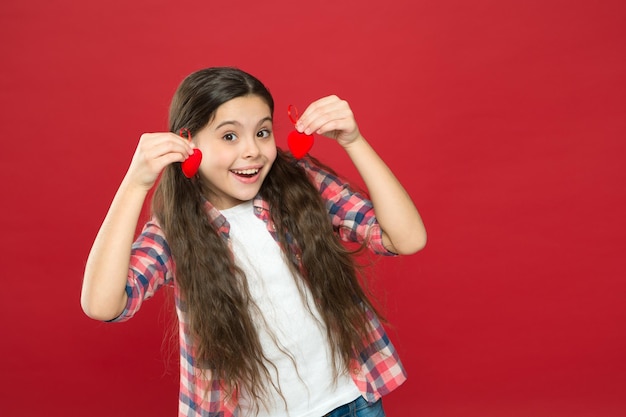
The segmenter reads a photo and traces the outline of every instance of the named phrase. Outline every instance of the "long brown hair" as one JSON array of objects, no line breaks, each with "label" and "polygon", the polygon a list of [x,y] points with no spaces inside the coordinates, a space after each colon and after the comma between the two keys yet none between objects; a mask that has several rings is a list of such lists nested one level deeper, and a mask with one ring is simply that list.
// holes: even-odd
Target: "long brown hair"
[{"label": "long brown hair", "polygon": [[[272,366],[264,356],[252,315],[254,310],[244,273],[236,265],[227,243],[210,222],[205,209],[205,186],[199,176],[189,179],[183,175],[179,164],[171,164],[164,172],[153,197],[153,210],[159,221],[169,244],[176,267],[175,278],[180,292],[181,306],[193,343],[195,367],[210,370],[213,379],[220,380],[229,393],[243,389],[251,395],[254,402],[261,401],[270,382],[268,366]],[[331,347],[335,375],[348,369],[350,358],[364,347],[367,331],[365,308],[374,309],[359,284],[352,253],[344,247],[333,230],[326,207],[317,189],[309,180],[304,170],[291,155],[278,149],[278,155],[260,190],[260,196],[268,202],[280,245],[288,260],[293,275],[307,286],[325,323]],[[265,100],[273,115],[274,105],[272,96],[259,80],[236,68],[219,67],[201,70],[188,76],[177,89],[170,108],[170,131],[177,132],[184,127],[190,130],[192,135],[211,121],[220,105],[236,97],[255,95]],[[295,251],[289,242],[297,242]]]}]

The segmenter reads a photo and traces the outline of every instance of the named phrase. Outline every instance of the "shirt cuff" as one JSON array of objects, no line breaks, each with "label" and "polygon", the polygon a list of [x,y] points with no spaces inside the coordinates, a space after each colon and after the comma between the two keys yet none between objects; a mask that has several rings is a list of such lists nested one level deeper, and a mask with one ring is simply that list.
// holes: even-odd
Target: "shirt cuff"
[{"label": "shirt cuff", "polygon": [[378,223],[372,225],[369,232],[368,246],[372,252],[378,255],[389,256],[398,256],[398,254],[389,250],[383,245],[382,234],[382,229]]}]

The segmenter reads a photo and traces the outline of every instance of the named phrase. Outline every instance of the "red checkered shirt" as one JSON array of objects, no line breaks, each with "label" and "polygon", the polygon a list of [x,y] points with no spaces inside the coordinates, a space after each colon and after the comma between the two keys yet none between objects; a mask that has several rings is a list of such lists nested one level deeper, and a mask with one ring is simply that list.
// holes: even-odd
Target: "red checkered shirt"
[{"label": "red checkered shirt", "polygon": [[[184,316],[180,308],[180,294],[173,275],[174,267],[169,247],[162,231],[155,219],[146,223],[141,234],[133,244],[127,286],[128,303],[121,315],[112,321],[119,322],[130,319],[140,308],[143,301],[149,298],[163,285],[173,285],[179,324],[180,354],[180,377],[179,416],[230,417],[241,416],[235,395],[228,397],[222,388],[220,380],[212,380],[209,371],[202,374],[195,364],[192,354],[191,339]],[[342,240],[361,243],[367,241],[367,247],[376,254],[393,255],[382,245],[382,233],[374,214],[372,203],[360,194],[352,191],[348,185],[335,176],[317,166],[305,158],[299,162],[304,168],[310,179],[318,188],[326,204],[332,224]],[[371,310],[366,312],[371,326],[367,347],[350,362],[351,376],[362,395],[368,402],[373,402],[396,388],[406,380],[406,373],[395,350],[379,320]],[[224,239],[228,239],[230,227],[225,217],[208,202],[206,206],[208,217]],[[276,238],[267,202],[257,197],[253,202],[255,214],[267,224],[268,231]]]}]

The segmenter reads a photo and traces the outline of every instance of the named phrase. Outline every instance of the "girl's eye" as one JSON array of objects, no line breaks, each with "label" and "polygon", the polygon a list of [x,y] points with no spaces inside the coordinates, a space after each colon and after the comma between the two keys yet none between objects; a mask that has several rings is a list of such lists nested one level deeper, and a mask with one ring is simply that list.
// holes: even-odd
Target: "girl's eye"
[{"label": "girl's eye", "polygon": [[257,132],[257,137],[262,138],[267,138],[270,136],[271,132],[267,129],[260,130],[262,131]]},{"label": "girl's eye", "polygon": [[233,133],[228,133],[223,136],[223,139],[227,141],[232,141],[236,140],[237,136]]}]

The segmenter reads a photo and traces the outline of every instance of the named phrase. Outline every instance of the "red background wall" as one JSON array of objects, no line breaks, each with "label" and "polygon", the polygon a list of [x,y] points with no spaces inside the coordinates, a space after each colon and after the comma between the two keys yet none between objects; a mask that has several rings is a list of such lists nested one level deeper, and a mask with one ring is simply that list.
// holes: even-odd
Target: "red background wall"
[{"label": "red background wall", "polygon": [[[128,324],[108,325],[84,317],[78,301],[87,252],[142,132],[164,130],[169,99],[179,81],[190,72],[205,66],[234,65],[254,73],[270,87],[277,100],[276,130],[282,147],[290,124],[283,111],[290,102],[301,107],[331,92],[350,100],[363,132],[402,180],[423,214],[429,233],[428,248],[414,256],[378,262],[376,288],[387,307],[393,337],[410,375],[408,383],[385,399],[389,416],[546,416],[626,416],[625,205],[626,201],[625,136],[626,5],[623,1],[495,0],[384,1],[242,2],[115,0],[103,2],[3,0],[0,6],[0,105],[2,198],[1,217],[2,288],[0,292],[0,414],[4,416],[136,416],[175,415],[177,399],[177,368],[163,341],[169,316],[162,293]],[[332,143],[319,139],[313,152],[350,177],[355,177],[347,157]]]}]

